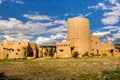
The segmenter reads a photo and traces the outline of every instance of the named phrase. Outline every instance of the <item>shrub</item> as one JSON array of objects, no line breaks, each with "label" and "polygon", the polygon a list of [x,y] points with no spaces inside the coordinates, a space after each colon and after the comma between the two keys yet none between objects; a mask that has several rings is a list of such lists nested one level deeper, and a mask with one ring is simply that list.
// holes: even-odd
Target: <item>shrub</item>
[{"label": "shrub", "polygon": [[98,52],[96,55],[97,57],[101,56]]},{"label": "shrub", "polygon": [[90,53],[90,56],[93,57],[96,55],[94,53]]},{"label": "shrub", "polygon": [[77,58],[79,54],[78,51],[75,51],[72,56],[72,57]]},{"label": "shrub", "polygon": [[90,55],[88,54],[90,53],[86,52],[81,56],[84,57],[88,57]]},{"label": "shrub", "polygon": [[102,56],[107,56],[107,54],[103,53]]}]

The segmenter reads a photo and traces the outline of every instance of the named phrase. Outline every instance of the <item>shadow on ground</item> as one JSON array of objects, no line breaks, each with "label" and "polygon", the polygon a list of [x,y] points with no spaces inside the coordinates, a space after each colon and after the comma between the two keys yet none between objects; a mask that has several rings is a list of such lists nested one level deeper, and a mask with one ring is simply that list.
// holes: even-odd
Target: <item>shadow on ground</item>
[{"label": "shadow on ground", "polygon": [[22,78],[11,76],[7,77],[9,76],[6,76],[4,72],[0,72],[0,80],[24,80]]}]

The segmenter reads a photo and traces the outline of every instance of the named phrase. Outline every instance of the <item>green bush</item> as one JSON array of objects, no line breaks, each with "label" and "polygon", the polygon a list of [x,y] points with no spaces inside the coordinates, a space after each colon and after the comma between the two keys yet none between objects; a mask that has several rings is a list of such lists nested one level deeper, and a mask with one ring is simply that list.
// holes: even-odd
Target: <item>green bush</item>
[{"label": "green bush", "polygon": [[97,57],[101,56],[98,52],[96,55]]},{"label": "green bush", "polygon": [[103,53],[102,56],[107,56],[107,54]]},{"label": "green bush", "polygon": [[84,57],[89,57],[89,53],[87,52],[86,52],[81,56]]},{"label": "green bush", "polygon": [[72,56],[72,57],[77,58],[79,54],[78,51],[75,51]]},{"label": "green bush", "polygon": [[96,55],[94,53],[90,53],[90,56],[93,57]]}]

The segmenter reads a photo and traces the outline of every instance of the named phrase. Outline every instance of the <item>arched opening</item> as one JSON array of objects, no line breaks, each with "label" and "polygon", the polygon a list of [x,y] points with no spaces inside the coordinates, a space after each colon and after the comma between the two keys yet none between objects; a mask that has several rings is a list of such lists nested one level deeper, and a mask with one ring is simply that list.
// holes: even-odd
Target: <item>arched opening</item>
[{"label": "arched opening", "polygon": [[28,53],[28,57],[33,57],[34,55],[33,51],[31,51]]}]

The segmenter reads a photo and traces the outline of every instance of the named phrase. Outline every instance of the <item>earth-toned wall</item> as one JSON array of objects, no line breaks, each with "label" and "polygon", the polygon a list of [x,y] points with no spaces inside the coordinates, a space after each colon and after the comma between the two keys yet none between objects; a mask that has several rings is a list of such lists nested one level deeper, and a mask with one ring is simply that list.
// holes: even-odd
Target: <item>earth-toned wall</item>
[{"label": "earth-toned wall", "polygon": [[[97,55],[103,55],[112,56],[116,56],[120,55],[120,50],[119,52],[116,48],[115,50],[115,47],[113,43],[100,43],[99,38],[99,36],[91,35],[90,32],[89,24],[89,20],[85,18],[72,18],[68,20],[68,24],[66,25],[68,25],[67,30],[68,28],[67,33],[67,41],[65,42],[57,43],[57,57],[65,57],[67,56],[64,56],[69,54],[69,56],[66,57],[70,57],[72,56],[72,53],[73,55],[75,51],[78,51],[79,55],[79,57],[83,57],[81,56],[84,55],[86,53],[88,53],[90,55],[91,53]],[[68,42],[70,46],[63,46],[67,44]]]},{"label": "earth-toned wall", "polygon": [[56,56],[59,57],[64,58],[68,57],[72,57],[71,53],[72,55],[72,53],[70,45],[71,44],[66,42],[64,43],[57,43],[57,50],[56,48],[57,53]]},{"label": "earth-toned wall", "polygon": [[0,59],[16,59],[23,58],[32,57],[36,57],[37,55],[36,56],[37,49],[37,45],[35,43],[23,42],[4,42],[0,44]]}]

